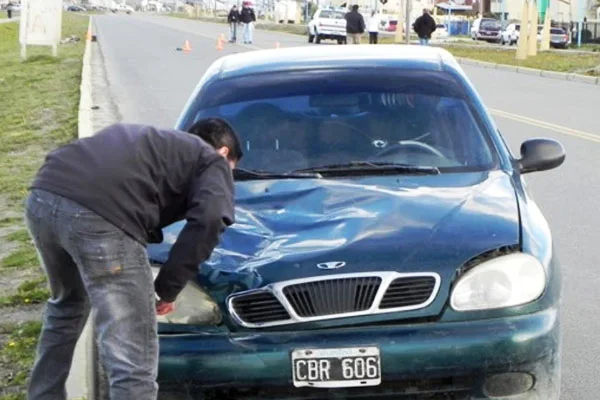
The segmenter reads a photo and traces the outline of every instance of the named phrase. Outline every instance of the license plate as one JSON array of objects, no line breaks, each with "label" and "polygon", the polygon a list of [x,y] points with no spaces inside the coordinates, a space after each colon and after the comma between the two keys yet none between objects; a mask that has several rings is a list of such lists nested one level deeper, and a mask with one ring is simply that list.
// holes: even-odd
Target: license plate
[{"label": "license plate", "polygon": [[291,356],[293,376],[294,387],[314,387],[329,388],[371,386],[379,385],[381,381],[380,353],[378,347],[357,347],[352,348],[312,349],[303,349],[293,351]]}]

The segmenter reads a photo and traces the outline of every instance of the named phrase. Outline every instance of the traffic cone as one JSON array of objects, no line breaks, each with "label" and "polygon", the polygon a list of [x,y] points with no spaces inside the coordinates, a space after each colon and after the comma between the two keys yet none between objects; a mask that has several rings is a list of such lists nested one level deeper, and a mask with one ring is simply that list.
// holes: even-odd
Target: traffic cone
[{"label": "traffic cone", "polygon": [[192,49],[190,44],[188,40],[186,40],[184,44],[183,50],[185,53],[189,53]]},{"label": "traffic cone", "polygon": [[219,51],[223,50],[223,44],[221,39],[220,37],[217,41],[217,44],[216,49]]},{"label": "traffic cone", "polygon": [[226,36],[222,33],[220,37],[220,39],[223,43],[224,42],[226,41],[225,37]]},{"label": "traffic cone", "polygon": [[92,34],[91,29],[88,29],[87,33],[86,34],[86,41],[91,41],[92,39]]}]

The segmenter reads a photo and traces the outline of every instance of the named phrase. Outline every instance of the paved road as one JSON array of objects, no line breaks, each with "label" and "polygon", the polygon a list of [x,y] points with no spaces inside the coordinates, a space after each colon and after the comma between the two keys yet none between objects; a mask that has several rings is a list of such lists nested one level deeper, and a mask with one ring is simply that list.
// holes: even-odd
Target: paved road
[{"label": "paved road", "polygon": [[[565,400],[596,400],[600,391],[600,367],[596,360],[600,355],[597,334],[600,330],[600,320],[595,312],[600,301],[600,271],[594,249],[599,239],[600,210],[600,182],[597,171],[600,146],[600,126],[597,106],[600,90],[597,86],[528,76],[507,72],[467,66],[465,70],[479,90],[511,148],[518,153],[520,143],[528,137],[547,136],[561,140],[567,151],[567,162],[558,170],[530,175],[528,181],[536,198],[552,227],[558,252],[564,266],[564,349],[563,384]],[[95,16],[98,38],[107,68],[108,88],[123,120],[171,127],[193,88],[207,66],[219,56],[262,48],[296,46],[306,44],[306,38],[288,34],[256,31],[253,46],[226,44],[222,51],[216,51],[216,38],[226,31],[226,26],[164,17],[134,16]],[[192,51],[189,55],[175,50],[182,47],[185,40],[190,40]],[[95,64],[100,61],[96,53]]]}]

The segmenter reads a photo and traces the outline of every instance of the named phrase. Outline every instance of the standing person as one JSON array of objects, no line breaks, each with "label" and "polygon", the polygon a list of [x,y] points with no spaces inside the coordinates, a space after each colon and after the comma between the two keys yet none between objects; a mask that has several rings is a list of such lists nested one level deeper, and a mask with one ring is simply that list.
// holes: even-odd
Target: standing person
[{"label": "standing person", "polygon": [[6,7],[7,15],[8,19],[11,19],[12,17],[13,6],[12,2],[9,2]]},{"label": "standing person", "polygon": [[351,11],[345,14],[346,24],[347,39],[347,43],[357,44],[361,44],[361,36],[365,30],[365,24],[363,16],[358,12],[359,5],[354,5],[351,7]]},{"label": "standing person", "polygon": [[431,38],[431,34],[436,30],[436,23],[433,17],[429,13],[428,9],[423,9],[423,14],[414,21],[413,26],[413,30],[417,33],[421,45],[428,45]]},{"label": "standing person", "polygon": [[229,24],[229,41],[230,43],[234,43],[236,42],[237,26],[240,20],[240,14],[237,9],[237,5],[233,5],[227,17],[227,20]]},{"label": "standing person", "polygon": [[244,44],[252,44],[252,36],[253,24],[256,20],[256,17],[254,11],[251,7],[251,3],[248,1],[244,1],[242,10],[240,14],[240,19],[244,26]]},{"label": "standing person", "polygon": [[379,14],[375,11],[377,10],[373,10],[370,18],[368,24],[369,40],[369,44],[377,44],[378,42],[378,35],[380,23],[380,19]]},{"label": "standing person", "polygon": [[[78,140],[59,148],[48,155],[33,182],[26,204],[26,221],[50,285],[51,297],[47,303],[36,359],[28,388],[28,400],[66,400],[65,386],[75,347],[91,307],[95,309],[94,324],[98,345],[108,376],[111,400],[155,400],[157,396],[158,341],[156,315],[171,313],[176,298],[187,282],[197,274],[199,265],[210,256],[224,230],[234,222],[234,191],[232,170],[242,155],[239,142],[232,128],[221,119],[208,119],[196,123],[188,133],[139,125],[118,124],[107,127],[94,136]],[[161,228],[183,219],[187,221],[155,281],[152,276],[145,244],[162,242]]]}]

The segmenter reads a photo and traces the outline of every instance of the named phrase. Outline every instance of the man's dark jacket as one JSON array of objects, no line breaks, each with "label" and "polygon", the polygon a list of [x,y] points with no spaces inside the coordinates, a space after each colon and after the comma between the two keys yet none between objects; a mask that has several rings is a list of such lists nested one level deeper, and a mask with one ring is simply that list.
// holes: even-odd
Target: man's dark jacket
[{"label": "man's dark jacket", "polygon": [[255,21],[256,21],[256,19],[254,11],[252,8],[243,8],[240,14],[240,18],[241,22],[245,23],[249,23]]},{"label": "man's dark jacket", "polygon": [[417,18],[413,24],[413,29],[417,34],[419,38],[427,39],[431,39],[431,35],[436,29],[436,23],[432,16],[428,14],[424,14]]},{"label": "man's dark jacket", "polygon": [[346,32],[349,34],[360,34],[364,33],[365,29],[365,24],[363,16],[357,11],[351,11],[345,14],[346,24]]},{"label": "man's dark jacket", "polygon": [[57,149],[49,154],[31,186],[66,197],[97,213],[142,244],[163,242],[161,228],[183,219],[188,220],[171,249],[168,260],[161,268],[155,283],[155,290],[159,297],[168,302],[173,301],[188,281],[194,277],[200,264],[209,258],[225,228],[234,223],[234,190],[232,172],[227,162],[211,146],[192,134],[171,130],[159,130],[150,126],[127,124],[118,124],[107,127],[91,137],[78,140]]},{"label": "man's dark jacket", "polygon": [[227,19],[228,23],[238,22],[240,19],[240,13],[236,10],[231,9],[229,13]]}]

